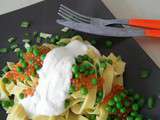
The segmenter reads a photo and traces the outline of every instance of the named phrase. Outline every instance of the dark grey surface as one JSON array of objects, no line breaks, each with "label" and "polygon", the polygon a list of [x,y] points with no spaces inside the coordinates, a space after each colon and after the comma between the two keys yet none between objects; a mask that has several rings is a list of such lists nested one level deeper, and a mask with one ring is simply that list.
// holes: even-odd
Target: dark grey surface
[{"label": "dark grey surface", "polygon": [[[21,41],[23,34],[26,30],[21,29],[19,26],[20,21],[26,19],[32,21],[32,26],[29,30],[30,32],[35,31],[40,31],[52,33],[56,33],[58,31],[63,27],[59,25],[57,25],[55,21],[58,16],[56,12],[58,8],[58,4],[62,3],[62,2],[66,5],[78,11],[83,14],[90,15],[94,17],[99,17],[112,18],[113,16],[112,15],[104,6],[99,0],[67,0],[56,2],[59,0],[49,0],[42,3],[37,4],[20,10],[4,15],[0,16],[0,47],[6,47],[7,45],[7,38],[14,35],[18,37],[19,39],[19,43],[22,44]],[[97,42],[96,46],[102,53],[107,54],[112,51],[118,55],[121,55],[123,59],[127,62],[126,71],[124,76],[125,80],[125,86],[128,88],[132,88],[140,93],[141,93],[147,96],[152,95],[156,95],[160,94],[160,71],[158,68],[144,52],[134,40],[130,38],[115,38],[107,37],[93,36],[85,34],[82,35],[87,36],[88,36],[89,39],[93,39],[92,38],[97,40]],[[148,68],[152,70],[152,74],[149,78],[145,80],[141,80],[139,77],[139,73],[142,68]],[[146,116],[150,116],[151,115],[154,119],[155,120],[160,120],[160,105],[157,105],[156,109],[152,111],[145,111]],[[6,63],[4,62],[8,61],[15,60],[15,56],[11,53],[6,55],[0,55],[0,63],[1,61],[0,68]],[[106,40],[112,40],[114,44],[113,49],[109,50],[105,49],[104,42]],[[5,112],[1,109],[0,116],[0,120],[5,120],[5,116],[6,116]]]}]

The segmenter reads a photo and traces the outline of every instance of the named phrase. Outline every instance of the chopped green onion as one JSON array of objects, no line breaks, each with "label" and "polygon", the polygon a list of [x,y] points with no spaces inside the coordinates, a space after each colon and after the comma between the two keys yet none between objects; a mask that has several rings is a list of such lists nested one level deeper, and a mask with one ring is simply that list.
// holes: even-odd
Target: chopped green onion
[{"label": "chopped green onion", "polygon": [[19,96],[20,99],[24,99],[24,97],[25,97],[23,93],[20,93]]},{"label": "chopped green onion", "polygon": [[38,36],[38,32],[33,32],[33,37],[37,37]]},{"label": "chopped green onion", "polygon": [[52,34],[45,33],[41,32],[40,35],[40,37],[45,39],[53,37],[52,36]]},{"label": "chopped green onion", "polygon": [[0,48],[0,53],[7,53],[8,52],[8,48]]},{"label": "chopped green onion", "polygon": [[41,37],[39,36],[36,37],[36,42],[39,43],[41,42]]},{"label": "chopped green onion", "polygon": [[29,21],[22,21],[20,25],[21,28],[29,28],[30,24],[31,25]]},{"label": "chopped green onion", "polygon": [[17,57],[19,58],[23,58],[23,51],[21,50],[17,52]]},{"label": "chopped green onion", "polygon": [[80,93],[83,95],[87,95],[88,93],[88,89],[85,87],[81,87],[80,89]]},{"label": "chopped green onion", "polygon": [[6,66],[2,68],[2,72],[5,73],[9,71],[9,68],[6,64]]},{"label": "chopped green onion", "polygon": [[114,107],[113,106],[111,113],[116,113],[117,111],[118,110]]},{"label": "chopped green onion", "polygon": [[97,79],[95,78],[94,77],[91,81],[91,82],[93,85],[97,85]]},{"label": "chopped green onion", "polygon": [[50,43],[55,44],[60,40],[60,36],[56,35],[56,36],[50,38]]},{"label": "chopped green onion", "polygon": [[11,50],[13,50],[19,47],[18,46],[16,43],[10,45]]},{"label": "chopped green onion", "polygon": [[26,43],[30,43],[32,41],[29,39],[23,39],[22,42]]},{"label": "chopped green onion", "polygon": [[105,42],[105,44],[107,49],[111,49],[113,44],[112,41],[108,40]]},{"label": "chopped green onion", "polygon": [[121,100],[120,96],[116,95],[117,96],[114,96],[115,103],[116,102],[122,101]]},{"label": "chopped green onion", "polygon": [[140,73],[140,77],[141,79],[145,79],[149,77],[151,73],[152,72],[148,69],[143,69]]},{"label": "chopped green onion", "polygon": [[156,100],[155,97],[151,96],[153,97],[149,97],[147,100],[147,105],[148,109],[153,109],[154,108],[156,104]]},{"label": "chopped green onion", "polygon": [[7,40],[9,41],[7,42],[12,43],[16,41],[16,38],[14,37],[12,37]]},{"label": "chopped green onion", "polygon": [[93,39],[90,41],[92,45],[95,45],[96,44],[96,40]]},{"label": "chopped green onion", "polygon": [[28,47],[26,48],[27,52],[31,53],[33,51],[32,47]]},{"label": "chopped green onion", "polygon": [[65,28],[61,29],[62,32],[66,32],[70,29],[67,27],[63,27]]}]

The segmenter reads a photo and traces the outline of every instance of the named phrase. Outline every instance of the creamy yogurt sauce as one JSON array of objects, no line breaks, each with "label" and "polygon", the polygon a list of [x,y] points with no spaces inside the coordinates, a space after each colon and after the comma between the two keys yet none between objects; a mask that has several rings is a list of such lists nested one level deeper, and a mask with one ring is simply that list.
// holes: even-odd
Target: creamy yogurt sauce
[{"label": "creamy yogurt sauce", "polygon": [[71,42],[67,45],[68,46],[56,48],[52,50],[47,54],[42,67],[38,72],[39,76],[39,83],[33,96],[25,98],[19,102],[23,105],[23,106],[31,118],[34,115],[45,115],[49,116],[54,115],[58,115],[64,112],[64,104],[65,100],[67,97],[69,89],[71,83],[70,81],[72,77],[72,72],[71,70],[72,66],[75,62],[75,58],[79,55],[83,55],[87,53],[88,48],[90,48],[90,47],[94,49],[97,54],[98,50],[89,44],[84,43],[76,40],[75,40]]}]

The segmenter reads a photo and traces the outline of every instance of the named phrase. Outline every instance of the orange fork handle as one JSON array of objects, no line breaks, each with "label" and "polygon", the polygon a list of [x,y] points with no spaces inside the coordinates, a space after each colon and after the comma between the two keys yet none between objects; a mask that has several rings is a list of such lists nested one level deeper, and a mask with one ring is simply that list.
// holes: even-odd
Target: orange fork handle
[{"label": "orange fork handle", "polygon": [[148,37],[160,37],[160,30],[155,30],[149,29],[145,29],[144,31],[144,35]]},{"label": "orange fork handle", "polygon": [[138,27],[149,28],[156,29],[160,29],[160,20],[144,19],[129,19],[128,22],[129,25]]}]

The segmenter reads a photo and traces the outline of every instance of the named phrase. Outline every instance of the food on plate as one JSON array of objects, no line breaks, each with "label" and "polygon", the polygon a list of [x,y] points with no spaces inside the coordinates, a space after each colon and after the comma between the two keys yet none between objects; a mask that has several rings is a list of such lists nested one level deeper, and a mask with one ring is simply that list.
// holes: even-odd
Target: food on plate
[{"label": "food on plate", "polygon": [[[125,62],[121,58],[116,56],[112,52],[109,56],[101,55],[98,49],[93,46],[87,41],[83,40],[81,36],[75,36],[71,38],[64,38],[60,39],[55,43],[55,39],[53,40],[54,42],[35,45],[25,45],[26,51],[17,50],[18,55],[19,59],[17,63],[11,62],[7,62],[7,65],[4,69],[4,73],[0,79],[0,98],[2,102],[2,107],[7,111],[8,115],[7,120],[80,120],[110,120],[114,119],[119,120],[133,120],[131,119],[142,120],[143,118],[139,112],[143,106],[145,100],[139,94],[135,94],[131,91],[124,89],[123,80],[123,74],[125,70]],[[46,38],[51,37],[48,33]]]}]

